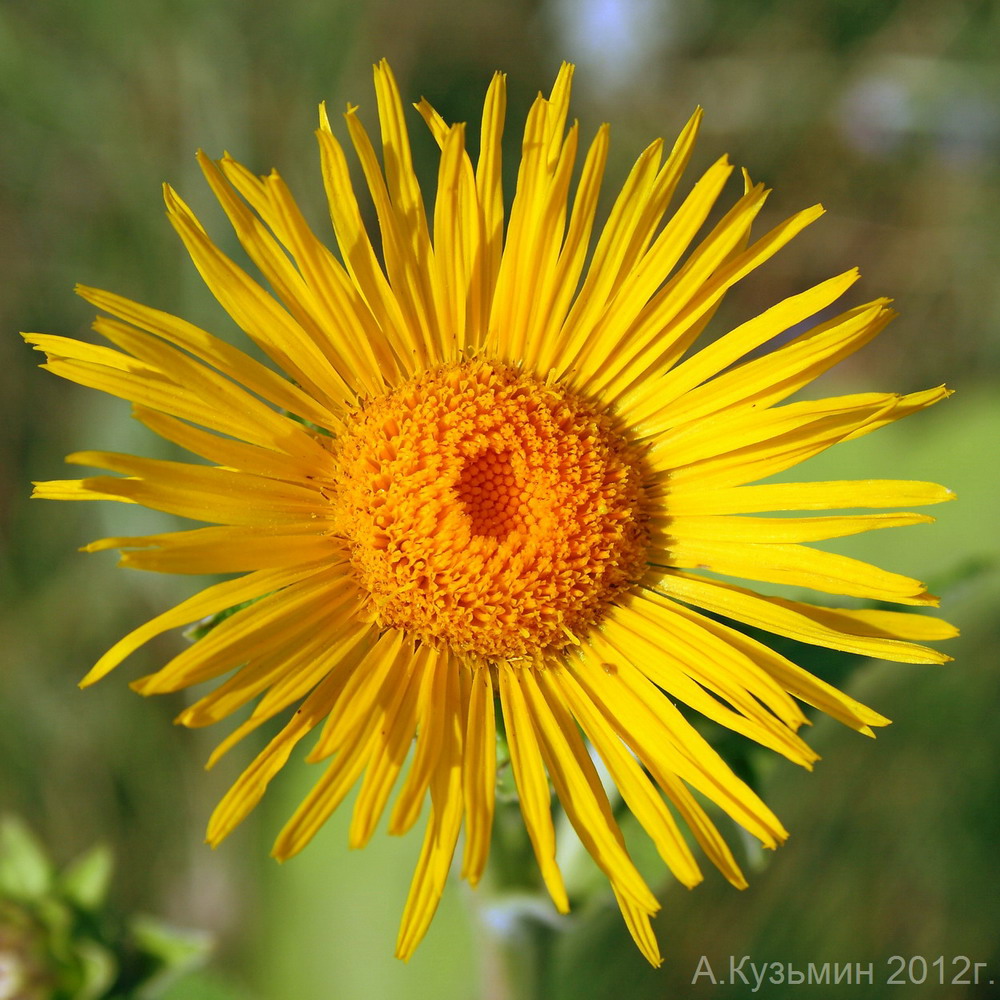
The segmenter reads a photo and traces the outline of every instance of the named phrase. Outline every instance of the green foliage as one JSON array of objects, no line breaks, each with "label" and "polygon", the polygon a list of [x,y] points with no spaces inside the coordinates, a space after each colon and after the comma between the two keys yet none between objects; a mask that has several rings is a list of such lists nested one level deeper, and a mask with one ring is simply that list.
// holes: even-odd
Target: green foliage
[{"label": "green foliage", "polygon": [[110,850],[101,844],[89,850],[58,872],[39,841],[19,818],[9,815],[0,820],[0,996],[26,1000],[158,1000],[172,983],[204,960],[211,946],[206,934],[176,929],[160,920],[143,915],[124,916],[111,910],[106,901],[114,863]]}]

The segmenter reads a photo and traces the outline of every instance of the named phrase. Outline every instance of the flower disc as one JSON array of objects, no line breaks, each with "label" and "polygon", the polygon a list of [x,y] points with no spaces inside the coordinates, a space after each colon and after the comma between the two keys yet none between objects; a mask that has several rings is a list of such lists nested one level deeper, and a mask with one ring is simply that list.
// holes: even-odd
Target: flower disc
[{"label": "flower disc", "polygon": [[527,656],[575,641],[575,631],[594,625],[615,596],[642,574],[646,543],[639,452],[616,427],[612,418],[572,391],[499,363],[472,361],[445,365],[420,376],[355,411],[335,446],[339,473],[334,500],[336,531],[350,541],[352,562],[362,587],[370,594],[378,624],[489,657]]}]

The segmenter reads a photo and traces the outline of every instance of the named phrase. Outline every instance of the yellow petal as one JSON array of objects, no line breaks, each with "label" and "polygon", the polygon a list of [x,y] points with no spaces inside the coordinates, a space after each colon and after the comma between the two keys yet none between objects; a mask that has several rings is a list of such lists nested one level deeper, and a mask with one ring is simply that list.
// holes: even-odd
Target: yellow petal
[{"label": "yellow petal", "polygon": [[483,873],[488,855],[495,804],[496,764],[496,741],[494,695],[490,671],[487,666],[481,665],[471,671],[463,769],[463,789],[466,808],[466,833],[461,875],[473,885],[477,884]]},{"label": "yellow petal", "polygon": [[676,406],[679,399],[686,405],[691,391],[765,343],[824,309],[843,294],[859,276],[857,269],[853,269],[798,294],[787,298],[703,348],[647,387],[639,386],[623,399],[622,411],[628,415],[629,422],[644,434],[662,428],[659,415],[662,410]]},{"label": "yellow petal", "polygon": [[149,621],[120,640],[105,653],[81,682],[81,686],[92,684],[107,674],[144,643],[168,630],[186,625],[297,582],[326,575],[329,571],[325,560],[318,564],[256,571],[245,576],[209,587]]},{"label": "yellow petal", "polygon": [[190,352],[255,393],[286,410],[329,430],[338,430],[339,423],[332,410],[298,387],[239,350],[188,322],[164,312],[134,302],[116,294],[84,286],[77,286],[76,292],[91,304]]},{"label": "yellow petal", "polygon": [[919,506],[939,503],[955,499],[955,493],[946,487],[934,483],[900,480],[861,480],[796,483],[783,483],[716,488],[699,486],[695,481],[685,487],[676,488],[671,484],[669,511],[671,515],[716,515],[793,510],[811,510]]},{"label": "yellow petal", "polygon": [[438,705],[437,722],[442,731],[442,743],[430,782],[432,804],[431,813],[421,853],[407,900],[396,944],[396,956],[407,961],[424,935],[433,917],[440,899],[455,850],[463,814],[462,785],[462,761],[463,753],[458,674],[453,668],[449,673],[444,701]]},{"label": "yellow petal", "polygon": [[344,564],[341,544],[310,529],[279,533],[250,528],[221,526],[146,536],[105,538],[85,545],[82,551],[93,552],[114,548],[124,549],[119,565],[150,571],[176,573],[230,573],[316,562],[324,558],[335,564]]},{"label": "yellow petal", "polygon": [[516,669],[502,664],[498,671],[501,703],[508,745],[522,813],[525,823],[544,882],[557,909],[564,913],[569,911],[569,903],[562,877],[556,862],[556,847],[549,790],[535,728],[516,677]]},{"label": "yellow petal", "polygon": [[678,537],[667,541],[666,548],[649,552],[649,563],[671,567],[707,569],[727,576],[785,584],[836,594],[913,605],[935,605],[937,601],[921,582],[846,556],[814,549],[801,545],[722,541]]},{"label": "yellow petal", "polygon": [[293,651],[303,632],[320,625],[333,596],[345,586],[343,568],[337,567],[279,590],[234,613],[212,628],[208,634],[183,650],[158,671],[133,683],[133,688],[145,695],[180,690],[216,677],[258,655],[279,654],[284,650]]},{"label": "yellow petal", "polygon": [[652,590],[738,621],[807,643],[900,662],[941,663],[951,659],[936,650],[891,638],[860,637],[845,633],[824,624],[810,613],[810,606],[755,594],[742,588],[679,572],[663,574]]},{"label": "yellow petal", "polygon": [[401,836],[417,821],[427,791],[431,784],[442,748],[445,735],[440,713],[447,698],[452,676],[457,668],[451,657],[446,651],[422,645],[417,654],[420,659],[419,672],[421,677],[417,714],[417,742],[413,761],[393,808],[389,822],[389,832]]},{"label": "yellow petal", "polygon": [[523,669],[514,675],[515,681],[519,683],[540,738],[540,748],[560,802],[584,846],[617,890],[648,913],[657,912],[659,904],[628,856],[623,838],[599,778],[573,720],[554,691],[551,700],[546,698],[544,689],[532,669]]},{"label": "yellow petal", "polygon": [[588,738],[602,758],[627,805],[654,842],[661,857],[681,883],[691,888],[702,880],[701,872],[671,813],[643,770],[567,669],[541,673],[539,680],[543,687],[555,687],[572,711]]},{"label": "yellow petal", "polygon": [[837,515],[804,518],[784,517],[757,518],[720,515],[678,515],[655,519],[658,539],[668,536],[686,540],[691,539],[722,542],[791,543],[823,540],[847,536],[872,530],[933,522],[933,518],[927,515],[903,512],[887,514]]}]

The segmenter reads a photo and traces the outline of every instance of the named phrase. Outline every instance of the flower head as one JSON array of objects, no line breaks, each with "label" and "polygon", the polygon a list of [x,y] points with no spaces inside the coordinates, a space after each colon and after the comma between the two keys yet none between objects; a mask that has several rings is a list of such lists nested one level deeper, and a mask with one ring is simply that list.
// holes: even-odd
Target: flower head
[{"label": "flower head", "polygon": [[[476,884],[486,865],[494,807],[497,711],[502,718],[523,817],[546,886],[560,911],[570,904],[556,858],[550,787],[611,886],[642,954],[660,961],[649,919],[660,906],[631,861],[595,763],[595,754],[675,877],[690,887],[703,877],[678,820],[733,885],[746,880],[695,791],[771,848],[787,836],[780,822],[674,704],[678,703],[808,768],[817,756],[798,735],[806,702],[865,734],[888,721],[738,629],[741,624],[832,649],[909,662],[938,663],[948,658],[918,642],[950,637],[955,630],[935,618],[886,610],[836,609],[760,594],[717,577],[735,577],[917,607],[936,603],[919,581],[802,544],[931,518],[892,510],[951,498],[937,484],[897,481],[758,483],[839,442],[862,435],[945,398],[941,388],[904,396],[878,392],[787,404],[784,400],[877,334],[894,315],[882,299],[819,321],[858,277],[853,269],[788,298],[694,352],[690,349],[730,287],[773,255],[822,212],[810,207],[751,242],[751,226],[768,193],[744,174],[744,192],[706,235],[698,237],[733,170],[725,158],[713,164],[667,216],[701,122],[697,111],[666,156],[659,140],[641,153],[590,250],[609,133],[603,126],[589,147],[571,200],[579,128],[566,128],[572,68],[564,65],[548,98],[539,96],[528,114],[514,199],[506,225],[500,173],[505,78],[495,75],[485,99],[478,163],[466,153],[464,125],[448,125],[424,100],[416,106],[442,151],[432,218],[428,219],[412,162],[401,98],[387,64],[375,67],[382,160],[351,107],[345,121],[378,217],[381,257],[366,232],[343,150],[322,110],[318,141],[339,259],[314,235],[278,174],[257,177],[229,157],[199,163],[269,291],[221,251],[173,189],[165,188],[169,216],[209,288],[273,367],[174,316],[89,287],[79,293],[105,313],[93,326],[112,348],[41,334],[27,335],[56,374],[132,401],[135,418],[208,465],[85,451],[68,460],[122,474],[38,484],[43,498],[123,500],[211,524],[162,535],[100,539],[86,549],[121,548],[123,566],[169,573],[234,573],[125,636],[84,679],[97,681],[153,636],[230,609],[237,609],[157,672],[133,684],[143,694],[174,691],[213,679],[221,682],[180,714],[184,726],[206,726],[256,702],[211,760],[275,715],[288,718],[218,806],[208,830],[215,845],[248,814],[301,739],[319,730],[308,759],[327,762],[318,782],[276,840],[277,857],[299,852],[356,784],[351,844],[364,845],[389,805],[389,832],[409,830],[430,794],[430,816],[396,951],[407,958],[429,926],[463,828],[462,876]],[[806,330],[759,358],[757,348],[800,326]],[[766,511],[817,512],[806,516],[758,517]]]}]

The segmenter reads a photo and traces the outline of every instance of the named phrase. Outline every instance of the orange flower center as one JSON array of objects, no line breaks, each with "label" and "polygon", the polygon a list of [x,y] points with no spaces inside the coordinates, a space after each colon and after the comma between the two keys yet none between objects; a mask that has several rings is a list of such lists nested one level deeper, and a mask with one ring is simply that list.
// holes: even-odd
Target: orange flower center
[{"label": "orange flower center", "polygon": [[353,567],[379,625],[403,630],[421,639],[490,658],[533,655],[548,648],[562,648],[599,621],[613,598],[642,575],[646,542],[639,450],[617,429],[614,420],[578,394],[498,363],[467,361],[438,367],[359,407],[334,445],[338,469],[333,500],[335,531],[349,542]]}]

